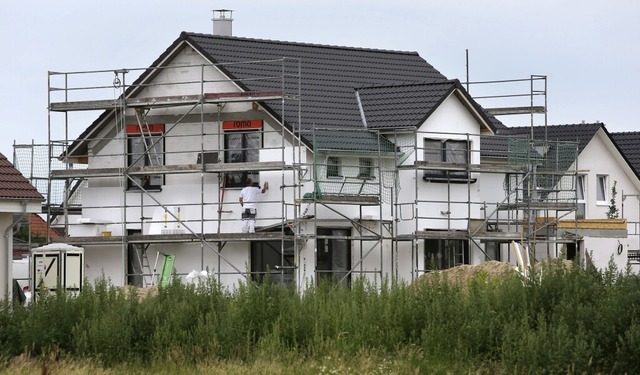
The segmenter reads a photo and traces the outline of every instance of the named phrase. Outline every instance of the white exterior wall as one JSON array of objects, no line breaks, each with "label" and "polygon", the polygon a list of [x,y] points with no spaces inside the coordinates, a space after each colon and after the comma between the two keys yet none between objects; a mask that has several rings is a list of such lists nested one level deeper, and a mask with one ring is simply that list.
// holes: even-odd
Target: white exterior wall
[{"label": "white exterior wall", "polygon": [[[606,135],[600,130],[589,144],[584,149],[581,153],[578,160],[578,165],[579,173],[587,172],[586,188],[586,218],[605,218],[609,207],[609,200],[611,197],[611,189],[614,181],[617,181],[616,189],[618,193],[616,199],[616,204],[619,211],[622,207],[622,191],[626,194],[637,194],[639,190],[637,179],[614,147],[606,137]],[[610,183],[607,193],[609,194],[605,203],[596,202],[596,187],[597,175],[607,175]],[[638,206],[629,203],[634,203],[632,199],[631,202],[624,202],[628,205],[625,209],[625,217],[633,221],[638,221]]]},{"label": "white exterior wall", "polygon": [[[450,184],[423,180],[423,170],[406,169],[399,172],[400,184],[397,233],[401,235],[428,229],[457,230],[467,231],[469,218],[481,218],[482,214],[479,203],[480,195],[479,182],[481,178],[480,173],[470,173],[472,183],[463,182]],[[424,138],[460,140],[470,141],[471,147],[470,164],[480,164],[480,126],[478,122],[455,95],[450,95],[429,117],[419,129],[415,138],[416,150],[402,164],[411,165],[416,161],[422,161],[424,157]],[[414,254],[410,241],[400,242],[398,253],[399,277],[409,281],[413,271],[425,269],[424,260],[424,241],[419,240]],[[471,243],[469,255],[472,265],[484,259],[484,254]],[[417,259],[412,260],[415,255]]]},{"label": "white exterior wall", "polygon": [[[624,218],[630,223],[627,238],[599,238],[589,237],[584,239],[586,251],[592,254],[596,266],[606,268],[611,257],[618,268],[623,269],[627,266],[627,251],[640,249],[639,238],[632,223],[637,223],[640,219],[639,215],[640,201],[635,196],[627,197],[624,203],[624,217],[622,215],[622,193],[636,195],[640,193],[640,185],[634,174],[606,135],[603,130],[599,130],[592,140],[579,155],[578,162],[578,172],[587,174],[586,181],[586,212],[585,217],[589,219],[605,219],[608,211],[611,197],[611,189],[615,180],[617,189],[616,205],[620,214],[620,218]],[[601,203],[596,201],[596,193],[597,175],[608,175],[609,185],[607,191],[607,202]],[[623,244],[623,251],[618,255],[618,244]],[[637,273],[640,269],[637,264],[631,268]]]},{"label": "white exterior wall", "polygon": [[[584,244],[584,250],[588,255],[596,267],[600,269],[608,268],[610,260],[619,270],[623,271],[627,266],[627,251],[629,244],[627,238],[613,238],[591,237],[585,237],[583,242]],[[638,267],[636,265],[631,268],[636,274],[638,271]],[[619,250],[618,245],[623,245],[619,254]]]},{"label": "white exterior wall", "polygon": [[12,297],[12,284],[13,274],[11,265],[13,257],[13,238],[12,234],[8,239],[5,235],[6,230],[11,226],[13,213],[9,212],[0,212],[0,229],[2,229],[2,238],[0,244],[0,299],[4,298],[4,296]]}]

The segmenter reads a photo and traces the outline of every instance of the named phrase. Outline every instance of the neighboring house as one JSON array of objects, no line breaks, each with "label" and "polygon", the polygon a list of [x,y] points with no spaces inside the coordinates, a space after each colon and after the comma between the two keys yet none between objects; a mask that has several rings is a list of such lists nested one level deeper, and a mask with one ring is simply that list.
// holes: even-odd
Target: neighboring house
[{"label": "neighboring house", "polygon": [[19,223],[15,226],[14,237],[13,259],[18,259],[23,258],[28,256],[31,249],[42,244],[47,244],[50,238],[57,238],[61,237],[59,233],[47,224],[47,222],[38,214],[32,213],[26,216],[19,214],[13,214],[13,221]]},{"label": "neighboring house", "polygon": [[[566,190],[576,189],[575,207],[548,215],[549,211],[539,211],[539,221],[551,223],[549,236],[554,242],[553,246],[549,246],[544,238],[537,238],[536,257],[557,256],[563,253],[567,259],[583,259],[586,251],[598,267],[606,267],[610,259],[621,269],[625,268],[630,257],[629,251],[638,249],[638,237],[627,236],[627,225],[632,228],[631,223],[637,223],[639,218],[638,206],[633,210],[623,210],[623,192],[637,197],[640,190],[640,176],[602,123],[582,124],[524,127],[502,129],[498,132],[500,136],[532,136],[537,140],[548,140],[550,145],[557,141],[569,145],[574,141],[577,152],[577,161],[571,165],[559,166],[569,174],[575,175],[574,187],[569,186]],[[550,147],[544,151],[548,154],[558,154],[563,151],[558,147]],[[484,195],[488,200],[491,196],[491,188],[483,189]],[[555,182],[548,186],[556,190],[560,184]],[[555,220],[541,220],[546,216],[551,216]],[[490,145],[482,153],[489,153]],[[537,187],[543,186],[545,181],[541,181]]]},{"label": "neighboring house", "polygon": [[[14,227],[19,224],[23,215],[41,212],[43,197],[15,167],[11,163],[4,155],[0,154],[0,229],[3,234],[3,238],[0,242],[0,296],[10,295],[11,298],[12,290],[12,282],[13,234]],[[15,220],[13,218],[16,213],[21,215],[21,219]]]},{"label": "neighboring house", "polygon": [[[268,273],[274,282],[294,282],[301,287],[324,280],[347,283],[358,274],[378,283],[388,279],[410,280],[428,271],[496,259],[513,262],[507,245],[512,241],[530,242],[541,239],[531,212],[543,209],[572,214],[576,209],[576,176],[566,172],[576,168],[577,148],[574,143],[558,143],[531,151],[527,139],[494,135],[503,125],[478,105],[457,80],[448,80],[416,53],[319,45],[189,33],[184,33],[131,84],[128,70],[77,73],[79,81],[110,78],[120,97],[113,100],[113,92],[84,101],[69,101],[65,95],[67,74],[52,74],[50,91],[51,128],[65,124],[67,112],[100,109],[105,111],[75,140],[54,143],[70,145],[60,158],[71,164],[87,164],[87,169],[51,170],[52,180],[65,181],[71,192],[81,185],[82,205],[79,215],[63,202],[55,218],[68,235],[54,240],[84,247],[89,280],[105,275],[117,284],[152,284],[163,259],[169,259],[180,277],[194,270],[208,269],[218,280],[229,286],[248,280],[260,281]],[[257,233],[241,233],[241,210],[237,195],[250,177],[257,186],[269,181],[270,189],[258,199]],[[522,181],[530,181],[534,165],[538,183],[548,191],[532,193],[520,188]],[[568,157],[560,159],[545,151],[569,148]],[[518,138],[518,148],[505,159],[511,138]],[[488,138],[497,146],[492,154],[482,148]],[[506,173],[516,183],[503,190]],[[629,183],[616,173],[613,177],[626,187]],[[560,192],[553,184],[570,181]],[[496,213],[505,209],[508,214],[506,221]],[[595,215],[600,206],[585,209]],[[525,211],[532,222],[522,221]]]},{"label": "neighboring house", "polygon": [[[628,252],[630,261],[637,267],[637,263],[640,263],[640,196],[637,191],[629,190],[618,188],[618,196],[621,201],[620,206],[621,216],[625,218],[636,218],[629,220],[629,239],[632,244]],[[636,176],[640,176],[640,132],[619,132],[617,133],[611,133],[612,138],[618,146],[623,155],[634,170]]]}]

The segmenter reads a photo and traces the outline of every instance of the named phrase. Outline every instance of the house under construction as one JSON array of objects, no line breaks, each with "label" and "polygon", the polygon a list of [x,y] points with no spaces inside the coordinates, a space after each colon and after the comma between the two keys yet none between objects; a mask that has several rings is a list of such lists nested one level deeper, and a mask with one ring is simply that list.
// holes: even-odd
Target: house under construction
[{"label": "house under construction", "polygon": [[[65,236],[51,240],[84,247],[87,278],[91,279],[105,275],[118,284],[148,285],[154,283],[163,260],[169,257],[176,274],[183,277],[192,270],[207,270],[225,285],[268,277],[273,282],[294,283],[300,287],[323,280],[346,283],[359,275],[378,283],[388,280],[411,280],[431,270],[492,260],[514,262],[510,246],[513,241],[528,245],[532,257],[557,256],[560,250],[577,249],[577,231],[558,231],[562,224],[576,227],[577,144],[495,134],[501,123],[474,100],[460,82],[447,79],[415,53],[269,41],[228,36],[184,33],[149,68],[49,73],[49,169],[46,211],[50,225],[62,228]],[[257,187],[268,181],[270,189],[259,197],[256,233],[242,233],[242,209],[237,196],[250,178]],[[532,106],[517,111],[545,113],[545,107]]]}]

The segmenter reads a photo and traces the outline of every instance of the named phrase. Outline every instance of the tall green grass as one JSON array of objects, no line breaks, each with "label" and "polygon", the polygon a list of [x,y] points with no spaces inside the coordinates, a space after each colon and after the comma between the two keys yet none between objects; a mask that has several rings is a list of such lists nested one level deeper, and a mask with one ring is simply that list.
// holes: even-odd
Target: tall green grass
[{"label": "tall green grass", "polygon": [[107,367],[127,365],[150,366],[167,363],[179,366],[198,366],[203,363],[230,361],[244,363],[277,359],[291,363],[312,362],[327,366],[328,357],[347,369],[349,358],[375,358],[387,360],[402,358],[408,367],[420,372],[473,371],[516,373],[640,373],[640,314],[640,278],[611,266],[606,270],[565,268],[558,262],[524,280],[516,275],[499,279],[480,276],[460,284],[434,274],[413,284],[373,285],[361,280],[354,280],[349,288],[324,284],[299,294],[294,289],[265,282],[261,285],[243,284],[231,293],[213,280],[198,286],[180,284],[176,281],[153,296],[138,299],[125,289],[112,287],[105,279],[86,287],[82,293],[74,297],[61,293],[42,297],[26,308],[5,302],[0,303],[0,359],[4,363],[25,354],[36,358],[58,356],[97,361]]}]

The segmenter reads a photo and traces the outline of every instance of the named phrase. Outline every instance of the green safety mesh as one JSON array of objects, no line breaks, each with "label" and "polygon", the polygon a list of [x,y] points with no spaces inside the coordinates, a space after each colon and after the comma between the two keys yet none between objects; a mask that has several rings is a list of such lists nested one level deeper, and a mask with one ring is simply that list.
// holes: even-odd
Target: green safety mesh
[{"label": "green safety mesh", "polygon": [[347,197],[376,197],[385,203],[391,203],[393,195],[398,189],[398,185],[396,169],[396,161],[399,151],[393,142],[375,131],[364,129],[314,129],[313,135],[314,153],[314,175],[316,179],[315,193],[318,199],[328,195]]},{"label": "green safety mesh", "polygon": [[[49,163],[51,154],[51,170],[62,170],[66,168],[65,164],[57,158],[64,150],[63,145],[29,144],[22,145],[14,145],[14,165],[46,199],[48,204],[55,205],[60,205],[64,202],[65,186],[65,180],[52,180],[49,193]],[[81,203],[81,193],[82,189],[76,189],[74,195],[68,198],[69,206],[79,206]],[[86,165],[73,165],[73,169],[86,168]]]},{"label": "green safety mesh", "polygon": [[577,161],[578,147],[577,142],[544,141],[514,138],[509,138],[508,143],[508,159],[509,165],[519,167],[526,167],[530,173],[525,176],[517,174],[509,174],[505,180],[505,190],[510,194],[509,198],[511,202],[543,201],[551,203],[570,203],[575,202],[576,196]]}]

